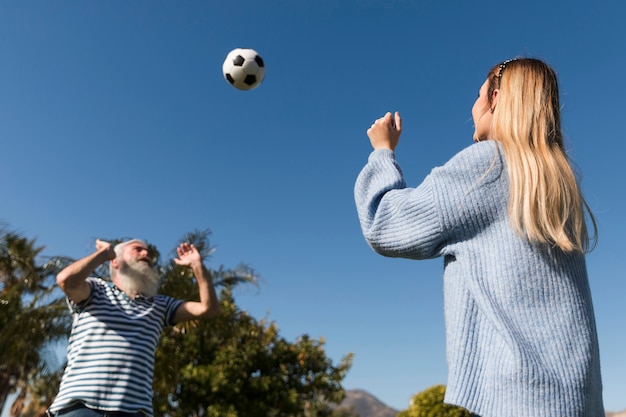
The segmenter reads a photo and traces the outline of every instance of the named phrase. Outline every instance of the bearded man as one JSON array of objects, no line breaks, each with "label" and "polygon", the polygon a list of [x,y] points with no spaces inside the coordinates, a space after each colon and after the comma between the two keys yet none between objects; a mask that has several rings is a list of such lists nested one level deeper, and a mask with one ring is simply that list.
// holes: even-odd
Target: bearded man
[{"label": "bearded man", "polygon": [[[184,301],[158,294],[160,278],[152,263],[148,247],[143,240],[133,239],[112,247],[108,242],[96,239],[96,251],[63,269],[57,276],[57,283],[66,295],[74,317],[68,348],[68,361],[61,383],[59,392],[48,412],[50,416],[76,417],[125,416],[153,416],[152,383],[156,348],[162,329],[166,326],[190,320],[211,318],[219,314],[219,305],[210,274],[204,265],[200,254],[192,244],[184,243],[177,248],[176,264],[191,268],[199,286],[200,301]],[[111,282],[90,276],[95,269],[110,260]]]}]

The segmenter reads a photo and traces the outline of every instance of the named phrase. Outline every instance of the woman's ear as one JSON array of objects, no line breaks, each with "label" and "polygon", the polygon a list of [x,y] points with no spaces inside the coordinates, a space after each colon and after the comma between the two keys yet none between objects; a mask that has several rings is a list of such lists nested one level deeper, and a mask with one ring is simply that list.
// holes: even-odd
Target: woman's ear
[{"label": "woman's ear", "polygon": [[499,89],[495,89],[492,94],[491,100],[491,104],[490,111],[493,113],[497,105],[499,97]]}]

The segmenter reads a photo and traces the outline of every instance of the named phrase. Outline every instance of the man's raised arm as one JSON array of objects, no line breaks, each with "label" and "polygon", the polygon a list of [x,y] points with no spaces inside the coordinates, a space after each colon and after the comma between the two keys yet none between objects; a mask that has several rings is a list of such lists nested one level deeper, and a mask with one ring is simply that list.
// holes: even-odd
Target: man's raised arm
[{"label": "man's raised arm", "polygon": [[184,243],[177,248],[178,258],[173,260],[176,264],[190,267],[197,281],[199,290],[200,298],[200,302],[190,301],[184,302],[177,310],[174,317],[174,322],[178,323],[190,320],[212,318],[219,314],[220,310],[219,304],[210,273],[204,265],[201,257],[197,249],[192,244]]},{"label": "man's raised arm", "polygon": [[62,270],[57,276],[56,281],[59,286],[67,296],[71,300],[75,303],[80,303],[89,297],[90,293],[90,287],[86,280],[95,269],[102,264],[115,258],[115,253],[109,242],[104,241],[97,239],[95,252],[71,264]]}]

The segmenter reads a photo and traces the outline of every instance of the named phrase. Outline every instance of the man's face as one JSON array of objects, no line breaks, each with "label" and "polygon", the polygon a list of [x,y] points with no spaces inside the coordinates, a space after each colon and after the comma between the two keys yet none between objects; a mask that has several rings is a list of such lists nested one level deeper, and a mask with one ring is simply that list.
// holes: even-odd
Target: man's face
[{"label": "man's face", "polygon": [[146,263],[147,265],[151,266],[151,260],[149,250],[147,246],[142,243],[138,242],[134,242],[129,244],[125,246],[122,254],[122,258],[125,262],[130,263],[134,261]]},{"label": "man's face", "polygon": [[117,277],[123,289],[129,296],[133,297],[139,294],[149,297],[156,295],[160,284],[160,278],[157,272],[152,266],[152,261],[150,257],[149,250],[145,245],[139,242],[133,242],[124,247],[122,254],[118,259],[118,264]]}]

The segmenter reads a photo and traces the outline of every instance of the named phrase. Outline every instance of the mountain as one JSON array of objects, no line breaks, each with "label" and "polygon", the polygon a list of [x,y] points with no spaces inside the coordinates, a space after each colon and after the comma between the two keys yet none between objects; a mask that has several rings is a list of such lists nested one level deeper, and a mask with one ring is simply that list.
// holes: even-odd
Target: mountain
[{"label": "mountain", "polygon": [[[397,417],[398,411],[388,406],[369,393],[363,390],[346,390],[346,397],[338,407],[339,408],[354,409],[360,417]],[[606,417],[626,417],[626,410],[619,412],[606,412]]]},{"label": "mountain", "polygon": [[396,417],[399,411],[389,407],[372,395],[365,391],[361,390],[346,390],[346,397],[338,407],[339,408],[352,408],[358,413],[359,417]]}]

